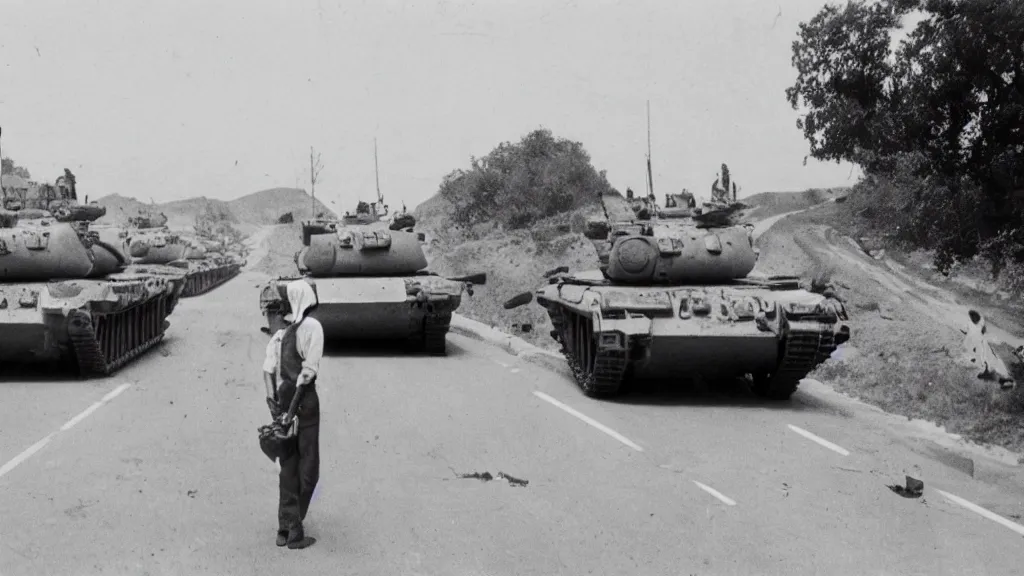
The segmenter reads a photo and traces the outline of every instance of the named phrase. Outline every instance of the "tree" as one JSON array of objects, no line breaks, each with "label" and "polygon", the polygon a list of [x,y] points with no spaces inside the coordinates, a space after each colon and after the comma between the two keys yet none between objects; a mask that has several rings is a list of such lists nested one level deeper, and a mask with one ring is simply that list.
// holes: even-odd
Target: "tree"
[{"label": "tree", "polygon": [[12,159],[8,157],[4,157],[0,162],[0,173],[5,175],[9,174],[18,176],[26,180],[32,179],[29,172],[26,168],[16,165]]},{"label": "tree", "polygon": [[454,206],[453,218],[456,224],[467,226],[495,220],[508,228],[524,228],[541,219],[571,210],[582,205],[595,203],[602,194],[613,191],[604,174],[594,169],[586,152],[580,143],[554,137],[548,129],[538,129],[526,135],[516,145],[509,142],[501,143],[483,158],[471,158],[469,170],[457,170],[445,176],[439,193]]},{"label": "tree", "polygon": [[[849,161],[860,165],[868,175],[901,185],[876,187],[876,192],[907,196],[897,210],[921,240],[936,243],[944,256],[969,257],[983,249],[998,260],[1016,250],[1024,259],[1024,251],[1005,246],[1006,231],[1020,229],[1024,219],[1020,206],[1011,203],[1011,194],[1024,187],[1024,0],[853,0],[844,7],[826,6],[810,22],[802,23],[793,46],[793,62],[798,78],[785,94],[794,109],[804,109],[797,124],[810,144],[810,156],[822,160]],[[891,47],[891,34],[912,10],[924,16],[894,51]]]}]

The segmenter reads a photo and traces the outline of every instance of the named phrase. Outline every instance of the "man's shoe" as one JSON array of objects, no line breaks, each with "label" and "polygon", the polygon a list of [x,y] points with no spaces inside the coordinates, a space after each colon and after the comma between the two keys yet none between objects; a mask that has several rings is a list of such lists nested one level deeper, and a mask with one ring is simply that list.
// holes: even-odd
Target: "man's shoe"
[{"label": "man's shoe", "polygon": [[312,537],[304,537],[303,539],[296,541],[287,543],[287,547],[293,550],[306,548],[312,545],[316,542],[316,539]]},{"label": "man's shoe", "polygon": [[278,531],[276,541],[276,546],[281,547],[285,546],[287,543],[287,538],[288,534],[287,531]]}]

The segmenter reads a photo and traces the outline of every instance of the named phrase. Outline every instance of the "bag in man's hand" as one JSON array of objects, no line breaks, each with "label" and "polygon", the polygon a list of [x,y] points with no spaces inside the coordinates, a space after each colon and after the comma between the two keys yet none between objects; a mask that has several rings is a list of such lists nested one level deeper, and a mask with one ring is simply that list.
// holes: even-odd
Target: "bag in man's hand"
[{"label": "bag in man's hand", "polygon": [[285,458],[297,449],[297,434],[298,418],[293,418],[289,426],[285,427],[280,421],[276,420],[270,424],[262,426],[258,429],[260,447],[263,452],[272,462],[279,458]]}]

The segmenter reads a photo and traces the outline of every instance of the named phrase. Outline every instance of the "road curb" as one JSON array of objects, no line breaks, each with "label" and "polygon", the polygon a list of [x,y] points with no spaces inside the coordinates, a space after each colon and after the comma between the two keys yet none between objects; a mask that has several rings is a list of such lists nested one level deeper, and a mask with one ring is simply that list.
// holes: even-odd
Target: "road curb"
[{"label": "road curb", "polygon": [[836,390],[830,386],[812,378],[805,378],[801,383],[801,388],[817,396],[839,396],[851,405],[886,419],[882,424],[890,429],[895,440],[912,451],[975,479],[992,484],[1003,483],[1024,477],[1024,470],[1015,460],[1020,456],[1006,450],[979,445],[947,432],[933,423],[919,420],[908,420],[852,396]]},{"label": "road curb", "polygon": [[500,348],[506,352],[523,360],[571,378],[572,375],[564,359],[560,354],[543,349],[515,336],[510,335],[486,324],[459,314],[454,313],[450,325],[450,331],[476,340],[485,342]]}]

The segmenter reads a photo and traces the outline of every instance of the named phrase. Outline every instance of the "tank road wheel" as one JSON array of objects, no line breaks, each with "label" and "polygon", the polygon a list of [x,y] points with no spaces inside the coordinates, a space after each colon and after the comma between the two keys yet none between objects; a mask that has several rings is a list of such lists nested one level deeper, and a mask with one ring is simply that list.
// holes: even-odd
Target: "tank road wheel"
[{"label": "tank road wheel", "polygon": [[562,336],[563,352],[579,386],[586,396],[595,398],[615,396],[619,391],[625,378],[627,358],[626,352],[617,352],[599,351],[593,329],[593,321],[579,314],[568,312],[562,325]]}]

